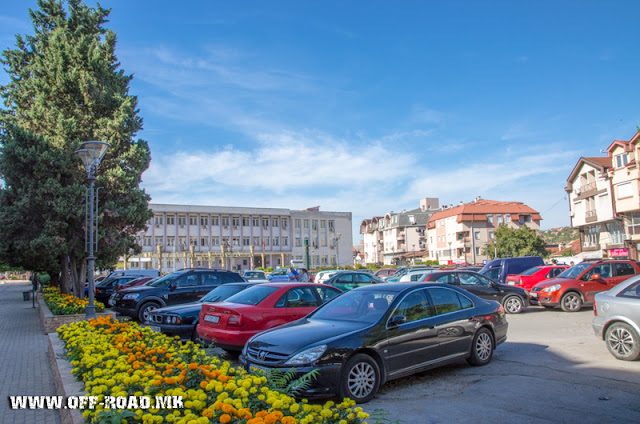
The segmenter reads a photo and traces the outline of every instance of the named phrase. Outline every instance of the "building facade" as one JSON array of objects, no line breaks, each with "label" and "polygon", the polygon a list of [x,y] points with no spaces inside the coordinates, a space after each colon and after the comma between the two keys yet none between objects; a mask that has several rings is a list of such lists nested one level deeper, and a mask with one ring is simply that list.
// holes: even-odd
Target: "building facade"
[{"label": "building facade", "polygon": [[485,253],[495,242],[494,232],[500,225],[504,224],[514,228],[519,228],[525,225],[534,230],[539,230],[541,217],[538,212],[521,202],[506,202],[482,199],[478,196],[474,201],[466,204],[461,202],[458,206],[443,206],[442,210],[433,214],[429,219],[426,226],[426,241],[428,248],[428,259],[437,261],[441,264],[478,264],[489,258]]},{"label": "building facade", "polygon": [[439,210],[439,200],[435,198],[425,198],[420,201],[420,207],[410,211],[405,210],[399,213],[390,212],[381,217],[375,217],[363,220],[360,226],[360,232],[363,236],[364,250],[364,264],[395,265],[406,263],[420,252],[426,252],[425,226],[430,216]]},{"label": "building facade", "polygon": [[238,270],[296,265],[314,268],[325,262],[330,265],[352,263],[352,218],[350,212],[320,212],[319,207],[301,210],[266,208],[149,204],[153,214],[146,230],[138,235],[138,241],[143,250],[139,255],[127,255],[123,260],[127,268],[156,268],[165,273],[184,268],[214,268]]}]

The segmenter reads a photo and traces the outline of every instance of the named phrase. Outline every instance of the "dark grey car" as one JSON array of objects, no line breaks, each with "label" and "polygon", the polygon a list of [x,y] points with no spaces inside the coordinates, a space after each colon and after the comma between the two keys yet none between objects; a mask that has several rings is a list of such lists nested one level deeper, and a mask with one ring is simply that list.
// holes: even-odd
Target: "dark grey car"
[{"label": "dark grey car", "polygon": [[609,290],[595,295],[594,310],[595,317],[592,322],[593,329],[597,337],[605,341],[608,349],[614,357],[621,360],[632,361],[640,358],[640,275],[626,280]]}]

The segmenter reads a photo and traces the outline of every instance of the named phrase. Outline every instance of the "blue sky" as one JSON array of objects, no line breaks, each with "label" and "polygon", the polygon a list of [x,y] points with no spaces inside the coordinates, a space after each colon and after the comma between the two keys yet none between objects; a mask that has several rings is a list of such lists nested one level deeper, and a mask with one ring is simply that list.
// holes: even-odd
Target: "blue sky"
[{"label": "blue sky", "polygon": [[[321,1],[109,1],[100,4],[113,9],[107,26],[118,34],[117,54],[124,72],[134,75],[130,93],[137,95],[145,129],[138,135],[150,143],[153,161],[142,182],[155,203],[303,208],[321,205],[321,210],[352,211],[355,243],[359,240],[358,227],[362,219],[418,206],[420,197],[439,197],[442,204],[472,201],[475,196],[496,200],[524,202],[543,214],[542,229],[569,225],[565,181],[580,156],[597,156],[615,139],[630,139],[640,124],[638,86],[639,1],[482,1]],[[26,8],[37,5],[32,0],[5,3],[0,11],[0,48],[13,47],[15,33],[33,33]],[[8,77],[0,72],[0,84]]]}]

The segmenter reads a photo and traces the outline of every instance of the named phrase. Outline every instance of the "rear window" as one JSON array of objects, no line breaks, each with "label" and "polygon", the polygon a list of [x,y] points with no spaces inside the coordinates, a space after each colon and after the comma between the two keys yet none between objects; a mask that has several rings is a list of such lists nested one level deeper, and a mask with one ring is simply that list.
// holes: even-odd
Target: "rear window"
[{"label": "rear window", "polygon": [[251,305],[257,305],[273,293],[279,289],[277,287],[261,286],[254,286],[256,287],[251,287],[243,291],[228,298],[225,302],[231,303]]},{"label": "rear window", "polygon": [[541,267],[533,267],[535,268],[531,268],[521,273],[521,275],[526,276],[528,276],[533,275],[533,274],[541,269]]}]

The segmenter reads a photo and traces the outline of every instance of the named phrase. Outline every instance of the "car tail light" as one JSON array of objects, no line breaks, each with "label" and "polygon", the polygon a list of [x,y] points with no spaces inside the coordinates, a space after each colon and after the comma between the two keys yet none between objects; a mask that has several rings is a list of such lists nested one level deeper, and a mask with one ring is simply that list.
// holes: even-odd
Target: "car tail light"
[{"label": "car tail light", "polygon": [[228,326],[241,326],[242,324],[242,316],[238,315],[233,315],[229,316],[227,323]]},{"label": "car tail light", "polygon": [[594,301],[593,306],[594,316],[597,316],[597,306],[595,298]]},{"label": "car tail light", "polygon": [[95,293],[101,293],[101,290],[97,288],[95,289]]}]

